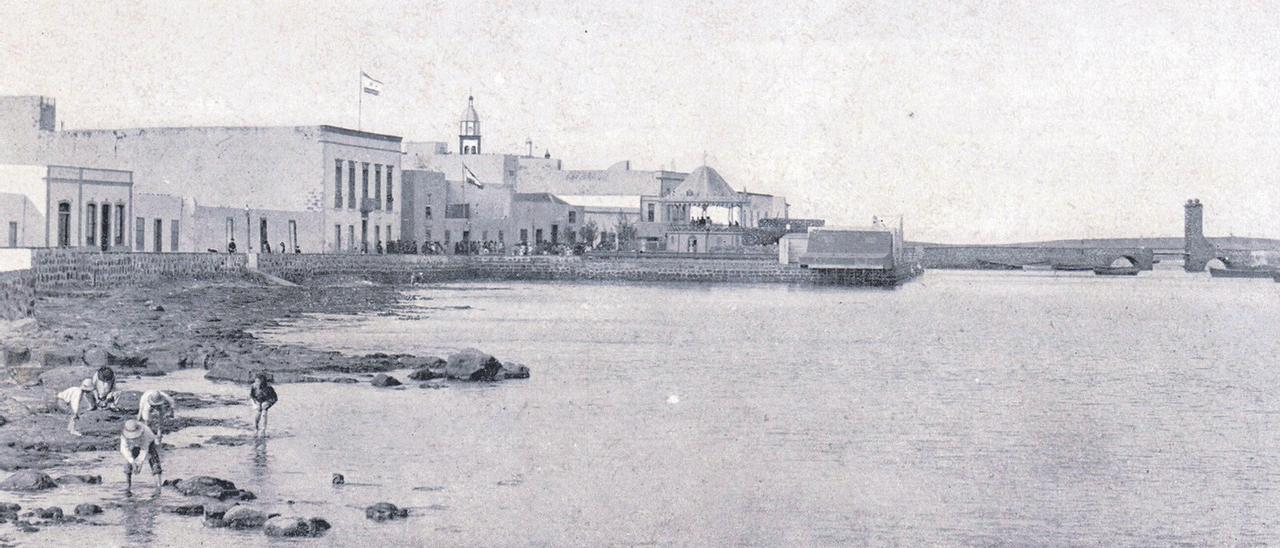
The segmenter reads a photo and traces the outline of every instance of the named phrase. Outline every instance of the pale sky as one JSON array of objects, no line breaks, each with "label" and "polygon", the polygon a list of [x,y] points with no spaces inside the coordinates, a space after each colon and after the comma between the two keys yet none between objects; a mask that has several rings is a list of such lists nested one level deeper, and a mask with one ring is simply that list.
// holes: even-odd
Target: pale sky
[{"label": "pale sky", "polygon": [[488,152],[524,153],[526,137],[573,169],[602,169],[622,159],[639,169],[693,169],[704,154],[735,188],[787,195],[794,216],[816,216],[841,224],[865,224],[872,215],[905,214],[910,239],[951,242],[1002,242],[1053,238],[1180,235],[1184,199],[1198,196],[1205,204],[1209,235],[1280,236],[1280,4],[1067,2],[905,4],[896,1],[838,6],[831,2],[687,3],[415,2],[243,2],[69,3],[2,0],[0,6],[0,94],[39,94],[57,97],[59,118],[68,129],[180,125],[356,125],[359,69],[385,81],[384,95],[365,101],[363,129],[456,144],[457,122],[469,94],[475,94]]}]

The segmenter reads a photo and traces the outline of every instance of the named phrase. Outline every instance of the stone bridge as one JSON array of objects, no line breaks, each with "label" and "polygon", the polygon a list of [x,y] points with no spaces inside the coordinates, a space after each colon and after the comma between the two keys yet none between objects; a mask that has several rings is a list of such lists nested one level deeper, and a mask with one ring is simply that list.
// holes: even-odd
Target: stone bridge
[{"label": "stone bridge", "polygon": [[1099,267],[1110,266],[1118,259],[1125,259],[1141,270],[1152,270],[1154,254],[1151,248],[1098,247],[991,246],[932,246],[925,248],[922,263],[925,268],[976,269],[984,267],[984,263],[995,263],[1007,265],[1050,264]]}]

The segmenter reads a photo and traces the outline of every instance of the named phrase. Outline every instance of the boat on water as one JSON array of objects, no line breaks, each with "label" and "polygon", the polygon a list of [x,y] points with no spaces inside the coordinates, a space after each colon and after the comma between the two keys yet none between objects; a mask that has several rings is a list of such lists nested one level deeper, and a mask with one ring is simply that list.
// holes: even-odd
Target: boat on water
[{"label": "boat on water", "polygon": [[1052,264],[1052,270],[1059,271],[1090,271],[1095,269],[1095,267],[1090,265],[1074,264]]},{"label": "boat on water", "polygon": [[1140,272],[1139,268],[1132,266],[1125,266],[1121,267],[1097,267],[1092,270],[1096,275],[1115,276],[1135,276]]},{"label": "boat on water", "polygon": [[1273,268],[1221,268],[1209,267],[1211,277],[1226,278],[1275,278],[1280,272]]}]

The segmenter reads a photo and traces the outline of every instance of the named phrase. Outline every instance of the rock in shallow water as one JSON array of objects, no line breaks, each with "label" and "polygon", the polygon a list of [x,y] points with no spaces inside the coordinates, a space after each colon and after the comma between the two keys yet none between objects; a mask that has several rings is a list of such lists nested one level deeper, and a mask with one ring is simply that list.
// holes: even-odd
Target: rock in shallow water
[{"label": "rock in shallow water", "polygon": [[100,514],[104,511],[99,505],[88,503],[83,503],[75,506],[74,513],[78,516],[88,516]]},{"label": "rock in shallow water", "polygon": [[243,500],[252,500],[256,498],[254,494],[248,491],[236,488],[235,484],[227,480],[208,476],[197,476],[187,479],[178,481],[174,487],[182,494],[188,496],[202,496],[224,500],[232,499]]},{"label": "rock in shallow water", "polygon": [[315,518],[305,519],[300,517],[284,516],[276,516],[267,520],[264,526],[264,535],[275,537],[312,537],[321,535],[330,528],[330,524],[322,518]]},{"label": "rock in shallow water", "polygon": [[373,377],[371,384],[376,387],[389,387],[400,386],[402,383],[394,377],[384,374],[378,374]]},{"label": "rock in shallow water", "polygon": [[55,482],[59,485],[78,484],[102,484],[102,477],[98,475],[72,474],[73,475],[64,475],[57,478]]},{"label": "rock in shallow water", "polygon": [[400,508],[393,504],[388,502],[380,502],[366,508],[366,518],[376,521],[383,521],[407,517],[408,513],[407,509]]},{"label": "rock in shallow water", "polygon": [[56,482],[48,475],[36,470],[22,470],[11,475],[7,478],[0,482],[0,490],[17,491],[36,491],[49,489],[57,486]]},{"label": "rock in shallow water", "polygon": [[181,505],[168,507],[165,509],[172,513],[185,516],[196,516],[204,514],[204,505],[198,504],[191,504],[187,505]]},{"label": "rock in shallow water", "polygon": [[267,522],[268,517],[264,512],[245,506],[235,506],[226,511],[222,518],[227,527],[235,529],[254,529],[262,526]]}]

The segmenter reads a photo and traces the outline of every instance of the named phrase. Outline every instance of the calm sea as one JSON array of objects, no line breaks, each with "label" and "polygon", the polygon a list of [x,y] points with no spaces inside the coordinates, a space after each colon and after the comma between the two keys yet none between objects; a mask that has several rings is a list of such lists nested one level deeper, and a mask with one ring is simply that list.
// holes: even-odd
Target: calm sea
[{"label": "calm sea", "polygon": [[[328,517],[336,527],[318,544],[507,546],[694,545],[1059,545],[1276,544],[1280,536],[1280,284],[1159,271],[1128,279],[1053,273],[932,272],[897,290],[740,285],[460,284],[408,290],[400,308],[358,317],[310,317],[266,334],[275,340],[350,352],[440,353],[473,346],[531,367],[532,379],[495,384],[390,390],[361,385],[284,385],[271,421],[275,435],[264,444],[169,453],[167,466],[175,478],[204,472],[229,478],[258,493],[267,510]],[[86,533],[107,543],[265,544],[262,534],[204,530],[196,518],[178,518],[154,509],[181,499],[166,492],[159,501],[133,501],[103,518],[119,526],[55,528],[27,538],[58,543]],[[208,383],[193,372],[134,383],[239,395],[242,388]],[[381,499],[412,508],[407,522],[376,524],[364,520],[362,507]],[[196,429],[173,436],[180,446],[223,430]],[[120,482],[115,460],[82,464]],[[246,407],[200,410],[200,414],[251,418]],[[66,502],[100,488],[46,496]],[[345,473],[348,486],[330,486],[332,472]]]}]

